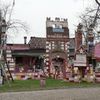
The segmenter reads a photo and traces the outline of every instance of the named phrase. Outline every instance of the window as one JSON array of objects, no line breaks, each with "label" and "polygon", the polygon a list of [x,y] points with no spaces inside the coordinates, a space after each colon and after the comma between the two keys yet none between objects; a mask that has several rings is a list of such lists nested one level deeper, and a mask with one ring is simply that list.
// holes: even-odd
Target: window
[{"label": "window", "polygon": [[54,24],[53,23],[52,28],[55,28],[56,26],[56,24]]},{"label": "window", "polygon": [[69,52],[74,52],[74,49],[69,49]]},{"label": "window", "polygon": [[47,54],[49,51],[50,50],[46,50]]}]

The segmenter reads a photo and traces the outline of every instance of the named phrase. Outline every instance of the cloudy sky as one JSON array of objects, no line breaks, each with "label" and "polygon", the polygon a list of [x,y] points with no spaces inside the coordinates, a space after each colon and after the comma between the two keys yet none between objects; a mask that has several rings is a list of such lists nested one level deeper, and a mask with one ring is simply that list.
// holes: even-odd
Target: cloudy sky
[{"label": "cloudy sky", "polygon": [[[83,12],[85,8],[91,6],[93,0],[15,0],[15,4],[13,14],[12,18],[13,17],[14,19],[18,19],[22,20],[22,21],[27,23],[30,29],[29,28],[29,33],[27,34],[23,34],[23,32],[16,33],[18,34],[16,35],[10,35],[9,43],[10,42],[15,43],[20,42],[18,43],[23,43],[23,36],[28,36],[28,38],[31,36],[36,36],[41,37],[39,36],[45,37],[46,35],[46,25],[45,27],[46,17],[56,18],[54,17],[67,18],[68,20],[68,25],[70,32],[70,33],[73,37],[74,32],[76,28],[76,26],[79,22],[79,18],[78,16]],[[14,1],[12,0],[3,0],[4,1],[12,3]],[[0,0],[1,2],[2,0]]]}]

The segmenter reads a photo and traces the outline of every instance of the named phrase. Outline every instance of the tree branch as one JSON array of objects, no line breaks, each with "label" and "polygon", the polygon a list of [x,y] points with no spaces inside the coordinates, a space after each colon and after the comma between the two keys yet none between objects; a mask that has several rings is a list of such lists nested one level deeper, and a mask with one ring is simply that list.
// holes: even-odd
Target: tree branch
[{"label": "tree branch", "polygon": [[95,0],[98,5],[100,6],[100,4],[98,0]]}]

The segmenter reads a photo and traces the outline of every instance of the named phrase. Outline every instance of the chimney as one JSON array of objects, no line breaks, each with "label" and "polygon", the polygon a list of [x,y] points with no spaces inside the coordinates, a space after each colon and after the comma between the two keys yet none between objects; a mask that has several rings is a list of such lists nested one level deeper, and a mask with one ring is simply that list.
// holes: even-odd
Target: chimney
[{"label": "chimney", "polygon": [[27,37],[25,35],[24,40],[24,44],[27,44]]}]

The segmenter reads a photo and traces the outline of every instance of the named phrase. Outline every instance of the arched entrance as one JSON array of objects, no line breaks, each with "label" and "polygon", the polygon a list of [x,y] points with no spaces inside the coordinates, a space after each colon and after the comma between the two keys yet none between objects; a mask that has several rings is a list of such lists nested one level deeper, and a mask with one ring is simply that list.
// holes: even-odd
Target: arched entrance
[{"label": "arched entrance", "polygon": [[54,71],[53,70],[54,78],[64,78],[65,76],[66,71],[65,68],[65,59],[58,57],[54,58],[52,60],[52,67]]},{"label": "arched entrance", "polygon": [[86,67],[78,67],[79,72],[81,80],[82,79],[85,77],[86,71]]},{"label": "arched entrance", "polygon": [[52,51],[49,56],[49,61],[50,63],[49,68],[49,72],[50,76],[57,78],[59,78],[59,77],[63,79],[67,78],[66,77],[66,73],[67,63],[67,56],[66,52],[60,51]]}]

